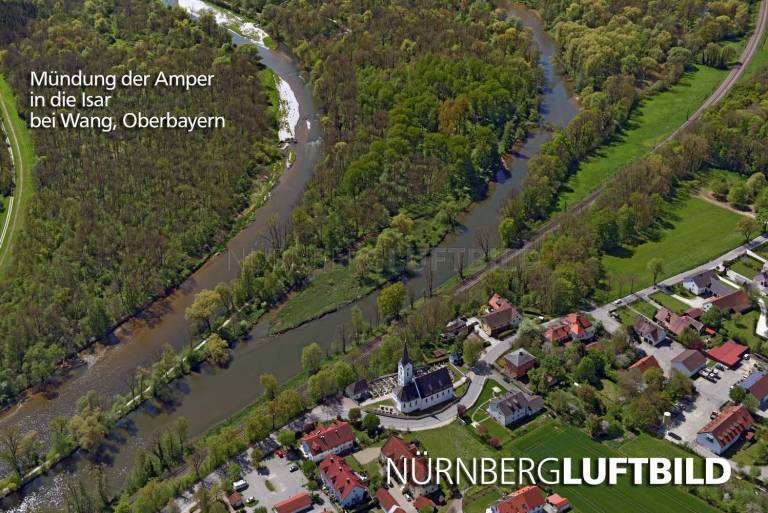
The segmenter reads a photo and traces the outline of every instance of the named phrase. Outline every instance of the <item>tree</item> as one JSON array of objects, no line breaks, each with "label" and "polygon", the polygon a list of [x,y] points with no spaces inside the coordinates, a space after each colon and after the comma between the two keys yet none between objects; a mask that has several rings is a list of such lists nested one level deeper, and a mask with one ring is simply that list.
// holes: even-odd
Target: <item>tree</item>
[{"label": "tree", "polygon": [[270,373],[262,373],[259,378],[261,384],[264,389],[264,393],[267,400],[271,400],[275,399],[277,392],[278,385],[278,381],[275,375]]},{"label": "tree", "polygon": [[398,282],[384,288],[379,295],[377,299],[377,303],[380,313],[384,319],[388,319],[397,317],[401,309],[407,293],[405,286],[402,282]]},{"label": "tree", "polygon": [[349,412],[348,413],[348,418],[352,423],[356,423],[360,420],[362,415],[361,412],[360,408],[350,408]]},{"label": "tree", "polygon": [[672,371],[667,387],[670,397],[674,400],[679,400],[687,396],[692,394],[695,390],[692,380],[688,377],[677,371]]},{"label": "tree", "polygon": [[288,429],[283,429],[278,433],[277,438],[278,443],[285,448],[290,449],[295,445],[296,441],[296,437],[294,432]]},{"label": "tree", "polygon": [[649,259],[647,266],[647,269],[651,272],[654,286],[657,284],[658,277],[664,272],[664,263],[663,259],[656,257]]},{"label": "tree", "polygon": [[364,416],[362,423],[365,430],[370,434],[374,433],[378,428],[380,424],[380,420],[378,416],[374,414],[369,413]]},{"label": "tree", "polygon": [[643,372],[643,379],[647,387],[648,387],[657,392],[663,391],[665,384],[665,378],[663,372],[660,368],[656,367],[652,367]]},{"label": "tree", "polygon": [[212,334],[208,340],[206,346],[209,352],[209,359],[211,363],[217,366],[222,367],[226,366],[229,362],[231,358],[231,352],[228,343],[217,334]]},{"label": "tree", "polygon": [[86,451],[91,451],[97,447],[103,439],[107,431],[101,408],[89,404],[80,409],[78,413],[72,417],[69,424],[69,428],[80,446]]},{"label": "tree", "polygon": [[742,403],[746,396],[746,391],[739,386],[735,386],[729,390],[729,395],[730,399],[735,403]]},{"label": "tree", "polygon": [[502,220],[499,226],[499,234],[501,241],[505,247],[511,247],[518,241],[520,233],[517,222],[512,218],[507,217]]},{"label": "tree", "polygon": [[732,204],[737,207],[743,207],[749,202],[749,198],[747,190],[745,185],[740,183],[734,183],[731,187],[728,193],[727,198],[728,202]]},{"label": "tree", "polygon": [[315,342],[303,347],[301,358],[301,364],[303,369],[310,374],[317,372],[320,368],[324,357],[321,347]]},{"label": "tree", "polygon": [[22,476],[26,468],[35,463],[38,458],[38,450],[39,446],[37,433],[34,430],[23,434],[18,425],[11,424],[0,429],[0,459],[18,475]]},{"label": "tree", "polygon": [[477,229],[475,235],[475,240],[483,253],[484,259],[487,263],[490,258],[490,237],[491,233],[488,227],[483,226]]},{"label": "tree", "polygon": [[597,368],[594,358],[588,356],[581,359],[576,367],[574,371],[574,379],[580,383],[589,383],[594,384],[598,381]]},{"label": "tree", "polygon": [[745,244],[749,241],[755,233],[759,232],[760,228],[759,224],[752,218],[748,217],[744,217],[738,221],[736,227],[738,231],[743,237]]},{"label": "tree", "polygon": [[710,327],[718,331],[722,326],[722,324],[726,317],[724,313],[721,309],[716,306],[712,306],[702,314],[701,318],[701,322]]},{"label": "tree", "polygon": [[483,341],[474,337],[470,337],[464,340],[462,355],[463,353],[463,358],[467,365],[472,366],[478,361],[483,349]]},{"label": "tree", "polygon": [[357,377],[354,370],[350,364],[343,360],[338,360],[333,367],[333,372],[336,378],[339,390],[343,390],[348,385],[354,382]]},{"label": "tree", "polygon": [[218,291],[212,290],[202,290],[196,295],[192,304],[186,309],[186,317],[190,320],[201,323],[205,326],[206,331],[210,331],[212,320],[222,307],[222,299]]}]

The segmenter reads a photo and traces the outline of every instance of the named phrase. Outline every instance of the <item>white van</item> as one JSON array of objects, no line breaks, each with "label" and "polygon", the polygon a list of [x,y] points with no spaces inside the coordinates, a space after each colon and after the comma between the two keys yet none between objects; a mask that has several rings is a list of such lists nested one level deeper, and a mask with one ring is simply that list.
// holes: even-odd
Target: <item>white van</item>
[{"label": "white van", "polygon": [[233,487],[235,491],[239,492],[247,488],[248,488],[248,483],[244,480],[240,480],[236,481],[233,483]]}]

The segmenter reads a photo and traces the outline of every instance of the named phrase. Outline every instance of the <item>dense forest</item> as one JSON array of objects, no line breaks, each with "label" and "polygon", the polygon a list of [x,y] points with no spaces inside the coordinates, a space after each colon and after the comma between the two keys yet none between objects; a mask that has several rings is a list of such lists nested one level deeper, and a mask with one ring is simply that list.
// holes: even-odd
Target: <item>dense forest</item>
[{"label": "dense forest", "polygon": [[693,58],[702,63],[717,67],[724,67],[736,57],[736,50],[726,42],[742,35],[750,28],[749,2],[741,0],[685,0],[678,2],[660,2],[644,0],[607,2],[590,0],[576,3],[560,0],[535,0],[534,4],[539,9],[562,49],[561,61],[579,89],[586,87],[601,88],[609,77],[617,75],[630,76],[639,83],[657,84],[657,88],[676,82]]},{"label": "dense forest", "polygon": [[[228,126],[219,130],[119,130],[105,135],[97,130],[34,130],[32,135],[38,162],[33,171],[37,191],[26,215],[27,222],[15,248],[15,257],[0,291],[1,400],[46,378],[60,359],[106,331],[112,322],[130,313],[154,295],[174,284],[218,242],[224,240],[235,218],[246,206],[255,181],[279,154],[271,141],[276,141],[276,122],[258,74],[262,67],[254,47],[231,45],[229,33],[218,27],[210,15],[193,22],[182,10],[168,8],[156,0],[67,0],[60,2],[10,3],[11,9],[3,11],[0,41],[5,41],[2,68],[19,98],[28,97],[30,70],[119,74],[129,70],[154,75],[161,71],[168,73],[215,74],[212,87],[183,91],[160,88],[117,88],[106,112],[118,119],[128,110],[195,116],[202,112],[225,116]],[[20,116],[28,117],[26,102],[20,102]],[[94,95],[103,91],[85,89]]]}]

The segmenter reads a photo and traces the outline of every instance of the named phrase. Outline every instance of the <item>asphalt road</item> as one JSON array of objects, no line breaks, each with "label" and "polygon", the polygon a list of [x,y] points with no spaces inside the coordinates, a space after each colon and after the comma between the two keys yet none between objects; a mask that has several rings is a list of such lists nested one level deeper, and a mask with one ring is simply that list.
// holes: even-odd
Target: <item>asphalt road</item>
[{"label": "asphalt road", "polygon": [[[656,145],[651,151],[655,151],[675,138],[699,120],[704,111],[720,102],[731,90],[743,74],[759,48],[768,25],[768,0],[762,0],[759,11],[755,29],[739,59],[740,64],[736,65],[719,86],[685,122],[667,137]],[[536,231],[530,239],[520,248],[508,249],[500,256],[488,263],[481,269],[463,280],[455,289],[455,293],[465,292],[480,282],[487,272],[510,263],[513,259],[522,254],[540,242],[544,236],[559,226],[563,217],[562,213],[552,218]],[[606,185],[602,184],[594,191],[580,201],[574,204],[568,211],[568,215],[579,212],[592,205]]]}]

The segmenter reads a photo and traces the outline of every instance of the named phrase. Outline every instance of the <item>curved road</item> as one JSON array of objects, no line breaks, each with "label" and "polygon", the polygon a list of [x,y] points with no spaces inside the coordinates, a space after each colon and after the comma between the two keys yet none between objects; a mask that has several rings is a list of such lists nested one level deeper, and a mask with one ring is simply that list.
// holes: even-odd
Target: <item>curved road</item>
[{"label": "curved road", "polygon": [[[687,120],[667,137],[656,145],[649,153],[655,151],[675,138],[690,127],[700,119],[705,110],[719,103],[728,94],[744,73],[762,43],[768,23],[768,0],[762,0],[759,9],[758,17],[755,29],[739,59],[739,64],[735,66],[717,88]],[[544,236],[559,226],[564,213],[560,213],[542,225],[522,247],[509,249],[461,282],[455,289],[455,293],[460,293],[470,289],[480,282],[487,272],[510,263],[516,257],[520,255],[542,240]],[[568,210],[568,214],[578,213],[593,204],[605,187],[604,183]]]},{"label": "curved road", "polygon": [[22,203],[24,197],[25,177],[25,164],[18,139],[5,98],[0,94],[0,109],[2,112],[2,118],[6,134],[11,144],[13,155],[13,164],[15,172],[15,187],[14,194],[9,203],[9,211],[6,216],[5,222],[0,231],[0,269],[6,263],[12,244],[13,237],[15,233],[23,206]]}]

